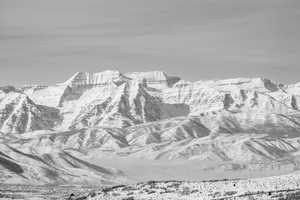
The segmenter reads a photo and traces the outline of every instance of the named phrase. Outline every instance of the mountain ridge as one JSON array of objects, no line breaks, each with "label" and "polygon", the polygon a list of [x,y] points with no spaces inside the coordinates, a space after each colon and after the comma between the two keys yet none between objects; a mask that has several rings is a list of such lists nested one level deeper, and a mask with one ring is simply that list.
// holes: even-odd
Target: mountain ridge
[{"label": "mountain ridge", "polygon": [[[106,156],[121,159],[148,160],[157,162],[183,160],[183,162],[198,161],[215,165],[201,164],[201,170],[215,171],[242,170],[260,170],[269,165],[292,170],[297,169],[300,164],[300,116],[299,108],[300,102],[300,88],[298,84],[284,85],[265,78],[240,78],[220,80],[212,80],[189,82],[159,71],[122,73],[118,71],[106,71],[97,73],[78,72],[64,82],[48,86],[0,87],[0,150],[2,158],[0,165],[6,172],[0,176],[8,182],[21,177],[9,169],[8,165],[17,166],[23,170],[22,174],[29,179],[51,182],[79,181],[63,174],[65,180],[59,180],[46,176],[55,166],[58,174],[68,173],[74,176],[79,169],[82,175],[88,175],[87,183],[98,178],[109,183],[115,178],[123,181],[127,178],[121,173],[104,174],[100,171],[94,170],[90,175],[89,168],[102,169],[101,158]],[[18,160],[17,154],[11,148],[33,157],[38,167],[30,166],[27,156],[14,164],[6,158]],[[35,172],[36,176],[31,174],[31,170]],[[45,174],[45,167],[49,170]]]}]

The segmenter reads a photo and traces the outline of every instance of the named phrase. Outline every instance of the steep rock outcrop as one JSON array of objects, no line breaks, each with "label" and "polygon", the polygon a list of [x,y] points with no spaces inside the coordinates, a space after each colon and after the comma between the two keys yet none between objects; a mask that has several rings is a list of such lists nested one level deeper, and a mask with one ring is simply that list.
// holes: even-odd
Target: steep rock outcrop
[{"label": "steep rock outcrop", "polygon": [[6,133],[22,133],[37,130],[48,129],[53,128],[60,119],[59,115],[59,111],[57,109],[39,105],[35,104],[27,95],[21,93],[15,92],[11,92],[2,96],[0,93],[0,128],[1,132]]}]

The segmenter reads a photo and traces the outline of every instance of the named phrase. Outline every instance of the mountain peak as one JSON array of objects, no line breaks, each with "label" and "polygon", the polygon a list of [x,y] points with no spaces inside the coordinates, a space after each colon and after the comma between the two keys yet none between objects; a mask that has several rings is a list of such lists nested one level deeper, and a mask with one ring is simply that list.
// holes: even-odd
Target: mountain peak
[{"label": "mountain peak", "polygon": [[55,108],[51,108],[35,104],[28,96],[22,93],[16,92],[11,92],[1,98],[0,96],[0,128],[1,132],[6,133],[22,133],[37,130],[52,128],[59,119],[59,111]]},{"label": "mountain peak", "polygon": [[167,75],[165,72],[161,71],[149,71],[147,72],[134,72],[126,73],[125,76],[138,81],[143,82],[150,86],[155,87],[160,87],[171,86],[180,80],[180,78],[179,77],[171,76]]},{"label": "mountain peak", "polygon": [[70,78],[65,82],[62,84],[67,85],[71,86],[69,87],[74,87],[92,85],[103,85],[107,84],[111,82],[121,82],[133,80],[141,82],[146,83],[150,86],[154,86],[159,84],[163,84],[163,86],[170,86],[179,81],[181,79],[178,77],[170,76],[165,73],[166,72],[160,71],[137,72],[133,72],[127,73],[123,75],[120,71],[114,70],[108,70],[104,71],[95,73],[83,72],[78,72],[76,73]]},{"label": "mountain peak", "polygon": [[269,91],[273,92],[279,90],[279,89],[282,85],[283,84],[279,84],[269,79],[261,77],[250,78],[246,78],[240,77],[241,78],[222,79],[218,80],[206,81],[200,81],[196,83],[201,84],[206,84],[218,87],[224,87],[228,89],[233,87],[237,87],[241,89],[256,89],[260,91]]},{"label": "mountain peak", "polygon": [[[103,169],[96,166],[94,158],[103,158],[102,155],[112,155],[113,159],[119,157],[165,160],[185,159],[190,161],[194,159],[204,163],[217,160],[216,170],[223,169],[223,164],[234,163],[242,163],[242,169],[253,169],[251,162],[258,161],[260,167],[265,167],[268,163],[261,165],[261,161],[274,161],[278,159],[285,161],[290,158],[294,161],[299,153],[300,146],[298,141],[300,134],[300,91],[299,84],[292,86],[283,86],[266,78],[241,78],[192,82],[184,81],[160,71],[122,73],[118,71],[103,71],[98,73],[78,72],[64,83],[50,86],[30,86],[21,88],[19,92],[12,87],[0,87],[0,141],[0,152],[6,153],[23,167],[24,171],[22,175],[28,182],[35,178],[31,175],[35,173],[41,182],[40,176],[50,182],[65,181],[69,184],[74,182],[73,177],[85,177],[84,170],[93,177],[97,173],[102,176]],[[65,169],[71,170],[72,180],[62,180],[61,173],[67,174]],[[0,174],[0,179],[13,181],[14,177],[10,177],[11,173],[8,167],[9,176]],[[48,171],[44,171],[46,165],[50,167],[56,175],[50,179]],[[36,163],[41,161],[42,171],[33,171]],[[7,148],[12,147],[26,154],[21,154]],[[86,162],[91,159],[93,165]],[[24,155],[29,161],[25,163]],[[206,165],[202,169],[208,170]]]},{"label": "mountain peak", "polygon": [[4,86],[0,87],[0,91],[5,92],[3,93],[17,92],[18,90],[13,86],[7,85],[9,86]]},{"label": "mountain peak", "polygon": [[72,77],[65,82],[63,83],[72,87],[76,86],[93,85],[100,85],[105,84],[109,82],[116,81],[121,79],[122,75],[119,71],[105,70],[107,71],[97,72],[99,73],[80,72],[75,73]]}]

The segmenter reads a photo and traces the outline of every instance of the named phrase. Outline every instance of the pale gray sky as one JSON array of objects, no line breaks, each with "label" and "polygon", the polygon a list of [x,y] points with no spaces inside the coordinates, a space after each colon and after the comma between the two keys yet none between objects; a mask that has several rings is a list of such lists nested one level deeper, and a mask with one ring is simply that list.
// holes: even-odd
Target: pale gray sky
[{"label": "pale gray sky", "polygon": [[263,76],[286,83],[300,81],[300,0],[295,0],[0,0],[0,85],[12,84],[17,85],[29,83],[49,84],[63,81],[77,71],[86,71],[95,72],[110,69],[117,69],[124,72],[133,71],[163,70],[170,74],[178,75],[187,80],[236,77],[240,76],[247,77]]}]

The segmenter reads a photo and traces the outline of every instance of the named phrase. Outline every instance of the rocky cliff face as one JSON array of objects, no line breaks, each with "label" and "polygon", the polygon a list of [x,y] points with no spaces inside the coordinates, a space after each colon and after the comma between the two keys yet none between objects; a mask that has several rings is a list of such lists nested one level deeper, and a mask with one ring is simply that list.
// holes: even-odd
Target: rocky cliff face
[{"label": "rocky cliff face", "polygon": [[298,109],[300,89],[297,84],[288,86],[275,83],[270,80],[261,78],[248,79],[244,78],[210,81],[187,82],[158,71],[150,72],[139,72],[122,74],[117,71],[106,71],[98,73],[77,73],[64,83],[53,86],[43,87],[28,87],[22,90],[34,101],[39,104],[60,109],[61,115],[64,119],[58,128],[90,127],[95,126],[126,127],[147,122],[158,121],[164,119],[181,116],[195,116],[202,117],[215,112],[220,119],[224,115],[233,115],[239,118],[253,117],[256,115],[296,114]]},{"label": "rocky cliff face", "polygon": [[2,90],[0,93],[0,127],[1,132],[6,133],[21,133],[45,129],[45,130],[53,128],[59,121],[60,118],[58,109],[39,105],[36,104],[25,94],[13,91],[8,91]]},{"label": "rocky cliff face", "polygon": [[[279,160],[288,160],[297,166],[300,132],[300,115],[299,111],[300,95],[300,84],[286,85],[280,84],[264,78],[242,78],[191,82],[185,81],[158,71],[150,72],[121,73],[117,71],[106,71],[98,73],[77,73],[65,82],[51,86],[29,86],[18,89],[11,87],[0,87],[0,129],[6,142],[15,148],[38,157],[49,155],[58,159],[57,163],[63,163],[57,153],[72,149],[71,156],[77,151],[83,153],[75,155],[81,157],[85,155],[91,156],[109,152],[113,156],[161,160],[192,159],[210,161],[229,162],[237,168],[245,166],[254,167],[248,163],[264,162],[273,162]],[[17,139],[6,138],[17,135]],[[14,156],[10,151],[6,150],[8,155]],[[78,168],[85,168],[81,164]]]}]

